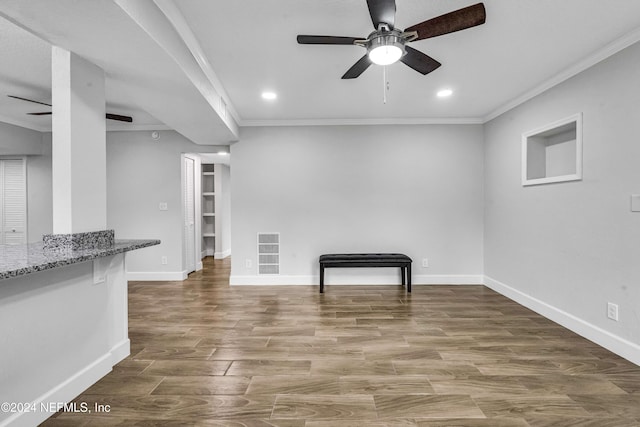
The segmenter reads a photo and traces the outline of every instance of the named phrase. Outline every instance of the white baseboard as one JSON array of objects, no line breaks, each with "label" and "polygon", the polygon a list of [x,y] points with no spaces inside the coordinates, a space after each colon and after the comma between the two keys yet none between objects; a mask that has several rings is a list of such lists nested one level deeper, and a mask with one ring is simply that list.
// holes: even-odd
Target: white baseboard
[{"label": "white baseboard", "polygon": [[[313,275],[247,275],[243,276],[235,275],[230,276],[230,285],[319,285],[319,276]],[[483,275],[412,275],[412,286],[429,285],[483,284]],[[332,277],[330,281],[325,275],[325,286],[338,285],[400,285],[400,278],[388,275],[359,275],[357,276],[348,276]]]},{"label": "white baseboard", "polygon": [[113,367],[118,363],[126,358],[130,353],[130,340],[127,338],[120,342],[115,345],[111,350],[111,363]]},{"label": "white baseboard", "polygon": [[180,272],[127,272],[127,280],[130,281],[180,281],[184,280],[188,277],[188,273],[185,270]]},{"label": "white baseboard", "polygon": [[414,282],[412,285],[474,285],[479,285],[483,284],[483,275],[417,275],[412,277]]},{"label": "white baseboard", "polygon": [[231,249],[228,249],[228,250],[220,252],[215,252],[214,254],[214,258],[217,259],[223,259],[230,256],[231,254]]},{"label": "white baseboard", "polygon": [[487,276],[484,276],[484,282],[486,286],[499,293],[530,309],[580,335],[594,342],[620,356],[640,366],[640,345],[637,344],[615,335],[601,328],[536,298],[498,281]]},{"label": "white baseboard", "polygon": [[54,410],[57,403],[70,402],[76,397],[98,381],[112,370],[114,355],[110,352],[102,356],[61,383],[47,391],[30,403],[30,407],[36,409],[33,411],[26,411],[15,413],[10,417],[0,422],[0,427],[33,426],[37,425],[45,420],[54,414],[56,410],[50,412],[46,410],[52,403]]}]

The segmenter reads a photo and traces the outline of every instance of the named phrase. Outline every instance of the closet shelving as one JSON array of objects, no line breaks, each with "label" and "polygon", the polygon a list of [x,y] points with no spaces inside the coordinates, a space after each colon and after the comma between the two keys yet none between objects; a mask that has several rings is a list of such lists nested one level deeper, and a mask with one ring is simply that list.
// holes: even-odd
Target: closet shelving
[{"label": "closet shelving", "polygon": [[215,185],[216,173],[214,164],[207,164],[203,163],[202,167],[202,250],[204,256],[214,256],[215,250],[215,240],[216,236],[215,223]]}]

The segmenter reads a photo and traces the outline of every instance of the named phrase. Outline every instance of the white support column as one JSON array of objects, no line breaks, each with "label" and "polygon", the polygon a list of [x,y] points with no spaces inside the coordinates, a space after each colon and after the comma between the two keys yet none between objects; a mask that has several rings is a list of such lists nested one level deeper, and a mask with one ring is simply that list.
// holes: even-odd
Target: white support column
[{"label": "white support column", "polygon": [[75,54],[63,48],[52,46],[52,102],[53,106],[52,127],[53,234],[63,234],[106,230],[106,140],[104,71],[100,68]]}]

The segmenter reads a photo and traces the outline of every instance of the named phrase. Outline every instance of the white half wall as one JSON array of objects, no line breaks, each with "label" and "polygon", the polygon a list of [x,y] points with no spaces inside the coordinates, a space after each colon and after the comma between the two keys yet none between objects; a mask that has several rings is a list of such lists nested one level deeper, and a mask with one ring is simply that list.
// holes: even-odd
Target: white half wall
[{"label": "white half wall", "polygon": [[[484,269],[490,285],[500,292],[520,298],[519,302],[536,309],[556,313],[554,320],[640,364],[640,267],[640,213],[630,211],[630,195],[640,193],[640,144],[637,139],[640,134],[640,85],[637,74],[640,57],[640,44],[635,44],[589,69],[491,121],[485,125],[485,194]],[[583,179],[579,181],[522,187],[520,179],[520,139],[522,133],[580,112],[583,116]],[[607,318],[607,302],[619,305],[619,322]],[[620,343],[631,343],[626,352],[610,345],[612,336]]]},{"label": "white half wall", "polygon": [[[55,413],[59,402],[69,402],[105,375],[131,352],[128,335],[127,284],[125,276],[125,253],[112,256],[3,280],[0,289],[0,335],[3,341],[0,356],[0,402],[11,402],[26,405],[32,410],[13,412],[5,411],[0,413],[0,426],[35,426]],[[104,281],[95,283],[94,272],[97,267],[104,276]]]},{"label": "white half wall", "polygon": [[[319,274],[318,255],[325,253],[368,252],[402,252],[414,259],[414,276],[477,276],[482,274],[482,232],[483,168],[482,127],[478,125],[412,125],[400,126],[259,127],[242,129],[241,142],[230,146],[233,162],[231,170],[232,269],[231,284],[268,281],[274,285],[298,276],[301,284]],[[281,237],[280,276],[257,276],[256,232],[279,232]],[[365,272],[360,269],[348,270],[334,269],[326,284],[352,283]],[[396,279],[396,269],[376,269],[375,274],[391,282]],[[421,268],[421,258],[429,258],[429,268]]]}]

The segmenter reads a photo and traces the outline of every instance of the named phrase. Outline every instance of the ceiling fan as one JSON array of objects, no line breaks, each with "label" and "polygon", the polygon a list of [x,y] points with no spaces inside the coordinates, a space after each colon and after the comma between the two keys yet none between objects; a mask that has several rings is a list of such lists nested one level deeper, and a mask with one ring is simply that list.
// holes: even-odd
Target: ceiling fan
[{"label": "ceiling fan", "polygon": [[[132,117],[128,116],[106,113],[106,119],[125,122],[132,123]],[[51,107],[52,105],[47,103],[33,100],[17,96],[11,95],[7,95],[8,97],[20,100],[34,103]],[[26,113],[29,115],[38,115],[36,116],[45,115],[50,115],[53,113],[50,111],[46,112],[38,112]]]},{"label": "ceiling fan", "polygon": [[419,51],[410,47],[407,43],[442,35],[484,24],[486,19],[485,7],[482,2],[422,22],[407,28],[403,32],[395,28],[396,0],[367,0],[369,11],[375,30],[365,39],[353,37],[306,35],[297,35],[298,44],[349,45],[357,45],[367,49],[367,53],[359,60],[343,75],[341,79],[350,79],[357,78],[373,63],[380,65],[389,65],[399,60],[406,65],[424,75],[433,71],[441,65],[438,61]]}]

